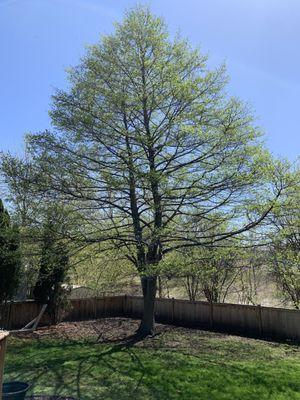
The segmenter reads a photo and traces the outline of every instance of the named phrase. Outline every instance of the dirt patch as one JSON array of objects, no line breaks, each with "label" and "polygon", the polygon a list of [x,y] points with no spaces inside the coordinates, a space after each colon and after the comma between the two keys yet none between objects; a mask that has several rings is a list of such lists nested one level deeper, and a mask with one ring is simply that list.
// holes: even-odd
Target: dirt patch
[{"label": "dirt patch", "polygon": [[[109,342],[114,341],[116,342],[121,341],[135,334],[140,322],[139,320],[124,318],[105,318],[101,319],[75,322],[63,322],[54,326],[40,327],[36,332],[21,332],[21,331],[13,333],[12,335],[19,338],[30,338],[66,339],[73,340],[96,338],[98,342]],[[177,328],[165,325],[157,324],[156,327],[156,335],[168,330]]]}]

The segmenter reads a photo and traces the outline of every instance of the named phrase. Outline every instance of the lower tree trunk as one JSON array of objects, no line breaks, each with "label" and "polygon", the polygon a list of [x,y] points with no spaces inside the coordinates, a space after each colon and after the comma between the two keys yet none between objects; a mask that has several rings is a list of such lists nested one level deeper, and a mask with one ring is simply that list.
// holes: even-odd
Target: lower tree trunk
[{"label": "lower tree trunk", "polygon": [[143,316],[137,333],[143,336],[153,335],[154,331],[154,327],[155,319],[154,315],[155,301],[157,286],[157,276],[152,276],[150,277],[142,277],[141,282],[143,294],[143,300],[144,304],[143,311]]}]

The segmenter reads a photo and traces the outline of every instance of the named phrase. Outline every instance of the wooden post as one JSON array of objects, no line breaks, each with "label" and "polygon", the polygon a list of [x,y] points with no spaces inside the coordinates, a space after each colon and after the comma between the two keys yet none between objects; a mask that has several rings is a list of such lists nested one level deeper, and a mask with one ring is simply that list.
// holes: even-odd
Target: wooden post
[{"label": "wooden post", "polygon": [[127,305],[127,296],[125,293],[125,296],[123,298],[123,317],[127,317],[128,316]]},{"label": "wooden post", "polygon": [[4,331],[0,331],[0,399],[2,399],[2,386],[3,378],[4,362],[6,346],[7,336],[8,338],[9,333]]},{"label": "wooden post", "polygon": [[262,319],[262,314],[261,305],[259,305],[257,306],[258,316],[258,320],[259,332],[259,336],[262,337],[263,335]]},{"label": "wooden post", "polygon": [[210,329],[212,329],[212,331],[214,327],[214,323],[213,308],[213,303],[211,302],[209,302],[209,306],[210,312],[209,314],[210,318]]},{"label": "wooden post", "polygon": [[173,296],[172,301],[172,313],[171,317],[173,323],[174,322],[175,316],[175,300]]}]

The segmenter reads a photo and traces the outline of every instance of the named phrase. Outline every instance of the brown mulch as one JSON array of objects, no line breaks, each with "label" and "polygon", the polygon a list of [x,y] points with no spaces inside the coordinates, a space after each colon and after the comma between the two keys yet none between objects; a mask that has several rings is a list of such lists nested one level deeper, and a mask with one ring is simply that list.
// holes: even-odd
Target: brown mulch
[{"label": "brown mulch", "polygon": [[[19,338],[38,339],[46,338],[51,339],[57,339],[78,340],[83,339],[96,338],[98,342],[106,343],[109,342],[120,342],[134,335],[139,326],[140,320],[136,320],[127,318],[104,318],[102,319],[72,322],[63,322],[57,325],[41,327],[37,330],[33,332],[21,332],[21,331],[12,333],[12,335]],[[171,329],[179,329],[168,325],[156,324],[155,336]]]}]

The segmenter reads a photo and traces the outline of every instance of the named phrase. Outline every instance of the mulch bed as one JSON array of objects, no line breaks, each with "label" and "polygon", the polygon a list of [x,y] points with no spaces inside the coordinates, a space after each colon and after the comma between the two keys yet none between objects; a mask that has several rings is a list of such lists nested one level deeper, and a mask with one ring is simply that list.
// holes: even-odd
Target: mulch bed
[{"label": "mulch bed", "polygon": [[[31,332],[14,332],[12,335],[19,338],[38,339],[46,338],[53,339],[80,340],[80,339],[97,338],[97,341],[101,343],[122,341],[129,337],[133,336],[138,328],[140,322],[141,321],[127,318],[105,318],[101,319],[75,322],[63,322],[55,326],[50,326],[40,327],[37,331]],[[156,331],[155,335],[159,335],[163,332],[175,329],[182,329],[166,325],[156,324]]]}]

